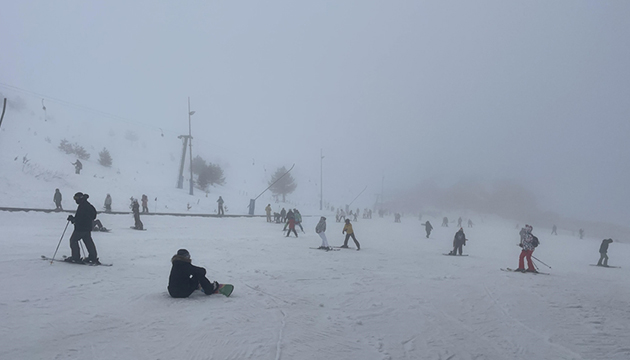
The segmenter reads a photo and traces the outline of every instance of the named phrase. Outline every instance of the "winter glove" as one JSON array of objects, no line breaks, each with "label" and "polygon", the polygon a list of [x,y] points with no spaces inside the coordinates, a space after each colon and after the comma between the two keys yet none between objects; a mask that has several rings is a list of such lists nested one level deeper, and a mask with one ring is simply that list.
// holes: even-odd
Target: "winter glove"
[{"label": "winter glove", "polygon": [[69,221],[73,223],[74,223],[75,218],[74,217],[73,215],[69,215],[67,219]]}]

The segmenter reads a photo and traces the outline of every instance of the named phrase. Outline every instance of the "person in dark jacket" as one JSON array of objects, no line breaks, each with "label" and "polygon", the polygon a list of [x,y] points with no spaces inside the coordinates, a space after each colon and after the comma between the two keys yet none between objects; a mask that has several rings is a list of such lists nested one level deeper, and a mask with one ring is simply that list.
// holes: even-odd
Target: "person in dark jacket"
[{"label": "person in dark jacket", "polygon": [[62,211],[63,209],[61,204],[62,198],[62,193],[61,195],[59,188],[55,189],[55,193],[53,199],[54,202],[56,206],[56,211]]},{"label": "person in dark jacket", "polygon": [[143,230],[143,224],[141,220],[140,219],[140,206],[137,200],[132,197],[131,200],[132,202],[130,207],[131,207],[134,218],[134,227],[132,228],[139,230]]},{"label": "person in dark jacket", "polygon": [[453,244],[453,250],[448,254],[451,255],[457,255],[458,252],[461,256],[462,254],[462,249],[465,244],[466,240],[467,240],[464,233],[463,228],[460,227],[460,228],[457,232],[454,237]]},{"label": "person in dark jacket", "polygon": [[444,227],[448,227],[448,219],[449,218],[445,217],[443,218],[443,222],[441,226]]},{"label": "person in dark jacket", "polygon": [[[91,232],[93,227],[93,220],[95,220],[97,215],[97,211],[87,200],[90,195],[77,192],[73,197],[78,206],[75,215],[69,215],[67,220],[73,223],[75,228],[69,240],[72,254],[71,257],[66,258],[64,261],[76,263],[81,263],[100,264],[97,255],[97,251],[95,245],[91,236]],[[88,257],[84,259],[80,258],[79,240],[83,240],[88,252]]]},{"label": "person in dark jacket", "polygon": [[218,205],[218,216],[220,216],[224,215],[224,208],[223,203],[224,205],[224,201],[221,196],[220,195],[217,201]]},{"label": "person in dark jacket", "polygon": [[80,172],[82,169],[82,164],[78,158],[75,163],[73,163],[71,164],[75,166],[75,172],[76,174],[80,174]]},{"label": "person in dark jacket", "polygon": [[608,265],[608,260],[607,251],[610,243],[614,242],[613,241],[612,239],[604,239],[601,244],[599,250],[600,254],[600,258],[597,264],[597,266],[602,266],[607,267]]},{"label": "person in dark jacket", "polygon": [[[289,212],[287,214],[287,222],[285,225],[285,229],[288,224],[288,228],[286,237],[289,237],[290,233],[293,232],[297,238],[298,236],[298,235],[295,229],[296,221],[295,222],[295,217],[292,211],[290,209]],[[291,214],[291,216],[288,215]]]},{"label": "person in dark jacket", "polygon": [[430,222],[427,220],[423,225],[425,226],[426,236],[426,238],[429,238],[431,232],[433,228]]},{"label": "person in dark jacket", "polygon": [[168,291],[171,297],[178,298],[187,298],[196,290],[202,290],[206,295],[210,295],[219,289],[219,285],[217,281],[211,282],[206,278],[206,270],[205,268],[192,265],[189,252],[185,249],[179,249],[176,254],[171,259],[172,266],[169,278]]}]

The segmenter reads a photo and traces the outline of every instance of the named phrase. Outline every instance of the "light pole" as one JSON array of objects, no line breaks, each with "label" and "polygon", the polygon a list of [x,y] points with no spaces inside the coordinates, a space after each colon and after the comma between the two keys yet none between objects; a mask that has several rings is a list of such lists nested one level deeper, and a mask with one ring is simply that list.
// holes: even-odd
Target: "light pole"
[{"label": "light pole", "polygon": [[190,163],[190,195],[194,195],[193,188],[193,168],[192,149],[192,144],[191,123],[191,116],[194,115],[195,111],[191,111],[190,108],[190,99],[188,96],[188,106],[189,128],[189,147],[190,153],[189,151]]},{"label": "light pole", "polygon": [[322,149],[320,149],[320,211],[323,210],[323,158],[324,158]]}]

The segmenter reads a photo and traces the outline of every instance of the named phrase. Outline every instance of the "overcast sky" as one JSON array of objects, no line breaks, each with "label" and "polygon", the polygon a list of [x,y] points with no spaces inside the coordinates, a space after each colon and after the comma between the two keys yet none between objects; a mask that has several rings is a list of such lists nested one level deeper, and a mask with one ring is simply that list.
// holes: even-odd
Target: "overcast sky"
[{"label": "overcast sky", "polygon": [[193,134],[205,151],[222,158],[261,158],[290,166],[293,162],[319,176],[319,151],[323,148],[326,187],[350,186],[358,192],[368,184],[371,196],[379,191],[384,173],[386,193],[432,179],[448,184],[464,178],[488,182],[505,179],[517,180],[537,195],[541,208],[572,216],[625,223],[630,216],[629,165],[630,141],[630,1],[337,1],[2,1],[0,15],[0,91],[12,86],[163,129],[169,137],[187,133],[187,97],[192,98]]}]

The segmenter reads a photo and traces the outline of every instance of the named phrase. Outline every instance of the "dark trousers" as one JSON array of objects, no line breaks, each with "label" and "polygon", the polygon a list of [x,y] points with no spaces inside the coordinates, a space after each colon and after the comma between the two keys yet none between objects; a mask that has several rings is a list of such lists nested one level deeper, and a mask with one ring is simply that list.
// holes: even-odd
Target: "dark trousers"
[{"label": "dark trousers", "polygon": [[295,229],[296,228],[289,228],[289,229],[287,233],[286,237],[290,237],[289,236],[291,232],[292,230],[293,232],[296,236],[297,238],[298,236],[298,235]]},{"label": "dark trousers", "polygon": [[212,295],[216,290],[215,285],[208,280],[205,276],[199,275],[200,276],[193,275],[189,280],[188,286],[185,290],[168,288],[168,291],[171,296],[175,298],[185,298],[190,296],[194,291],[198,289],[200,285],[206,295]]},{"label": "dark trousers", "polygon": [[344,246],[347,246],[349,238],[351,237],[353,240],[358,250],[359,248],[360,250],[360,245],[355,236],[354,233],[350,233],[349,235],[347,232],[344,242]]},{"label": "dark trousers", "polygon": [[142,230],[143,228],[143,223],[141,222],[139,213],[134,213],[134,219],[135,225],[133,226],[137,229]]},{"label": "dark trousers", "polygon": [[597,264],[597,265],[602,266],[609,266],[607,265],[608,259],[607,252],[601,252],[600,254],[600,258]]},{"label": "dark trousers", "polygon": [[91,231],[77,231],[75,230],[72,234],[70,238],[70,246],[72,254],[72,258],[76,259],[80,259],[80,254],[79,241],[83,240],[88,252],[88,257],[93,260],[97,259],[97,251],[94,243],[91,236]]},{"label": "dark trousers", "polygon": [[462,256],[463,248],[463,244],[455,244],[453,249],[451,253],[452,255],[456,255],[458,252],[460,256],[461,254]]},{"label": "dark trousers", "polygon": [[63,210],[60,200],[59,202],[55,202],[56,206],[56,210]]},{"label": "dark trousers", "polygon": [[149,211],[148,206],[144,205],[142,207],[143,209],[142,210],[143,214],[144,212],[148,213]]},{"label": "dark trousers", "polygon": [[431,231],[432,230],[426,230],[426,238],[429,238]]},{"label": "dark trousers", "polygon": [[218,213],[219,217],[220,215],[224,215],[224,212],[223,205],[218,205]]}]

